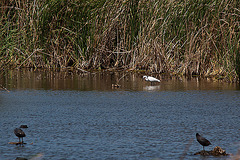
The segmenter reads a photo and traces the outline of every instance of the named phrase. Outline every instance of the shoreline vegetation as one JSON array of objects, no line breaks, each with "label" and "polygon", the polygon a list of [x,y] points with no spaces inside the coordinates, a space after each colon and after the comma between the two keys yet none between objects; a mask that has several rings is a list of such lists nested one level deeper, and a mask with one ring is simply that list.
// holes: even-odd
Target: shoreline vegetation
[{"label": "shoreline vegetation", "polygon": [[209,77],[213,77],[231,82],[239,82],[240,71],[240,1],[234,0],[174,1],[163,1],[127,0],[123,1],[105,0],[91,0],[87,1],[75,0],[71,1],[65,0],[45,0],[41,1],[31,0],[1,0],[0,5],[0,62],[1,70],[5,69],[26,68],[48,68],[52,69],[72,67],[76,69],[84,70],[99,70],[112,69],[110,70],[145,71],[151,73],[168,73],[172,75],[179,75]]}]

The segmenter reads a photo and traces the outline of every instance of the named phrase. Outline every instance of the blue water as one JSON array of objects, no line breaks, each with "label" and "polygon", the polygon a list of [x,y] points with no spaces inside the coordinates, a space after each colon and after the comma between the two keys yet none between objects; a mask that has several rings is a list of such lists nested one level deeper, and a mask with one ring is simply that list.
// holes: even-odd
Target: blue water
[{"label": "blue water", "polygon": [[[14,159],[17,157],[31,158],[40,154],[41,159],[103,159],[136,159],[140,160],[155,159],[179,159],[186,153],[183,159],[202,159],[206,160],[215,159],[227,159],[231,157],[205,157],[193,154],[202,150],[202,146],[196,141],[195,134],[198,132],[210,141],[212,145],[204,148],[209,151],[218,145],[227,151],[225,152],[235,154],[240,147],[240,91],[236,90],[206,90],[150,91],[128,91],[124,90],[102,91],[38,90],[26,89],[28,90],[11,90],[10,92],[0,91],[0,121],[1,127],[0,150],[0,159]],[[27,144],[23,146],[12,145],[7,142],[17,142],[18,138],[13,133],[14,128],[18,127],[22,124],[26,124],[29,128],[23,129],[27,136],[23,139]]]}]

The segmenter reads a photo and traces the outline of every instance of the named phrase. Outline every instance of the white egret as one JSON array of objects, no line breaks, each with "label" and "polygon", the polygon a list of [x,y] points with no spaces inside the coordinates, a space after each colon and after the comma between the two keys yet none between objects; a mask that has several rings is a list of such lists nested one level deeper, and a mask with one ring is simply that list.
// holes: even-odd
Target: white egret
[{"label": "white egret", "polygon": [[145,76],[147,75],[143,76],[143,77],[145,80],[146,81],[150,81],[152,85],[153,82],[160,82],[160,80],[156,78],[149,76]]}]

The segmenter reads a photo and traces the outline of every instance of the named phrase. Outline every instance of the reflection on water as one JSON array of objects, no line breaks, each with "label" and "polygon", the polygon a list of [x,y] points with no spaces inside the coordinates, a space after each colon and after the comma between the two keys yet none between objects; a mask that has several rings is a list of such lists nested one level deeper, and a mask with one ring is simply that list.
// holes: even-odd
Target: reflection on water
[{"label": "reflection on water", "polygon": [[[195,136],[197,132],[210,140],[213,145],[204,148],[210,150],[219,145],[229,153],[236,153],[240,145],[239,141],[240,137],[239,131],[240,117],[240,92],[235,85],[217,82],[209,82],[197,79],[172,79],[160,76],[162,82],[151,86],[148,82],[142,81],[142,75],[130,73],[122,78],[124,73],[106,73],[86,74],[63,72],[46,72],[10,71],[2,76],[1,82],[10,92],[0,91],[0,117],[1,127],[0,150],[0,159],[13,159],[17,157],[47,159],[158,159],[180,159],[187,149],[184,159],[226,160],[230,157],[209,157],[193,156],[195,152],[202,150],[202,146],[196,141]],[[14,135],[13,130],[23,124],[29,127],[23,129],[26,134],[23,142],[28,143],[22,147],[11,144],[7,142],[17,142],[18,138]],[[120,89],[112,88],[112,84],[116,83],[119,78]]]},{"label": "reflection on water", "polygon": [[[104,72],[88,73],[75,72],[67,70],[61,71],[38,70],[34,71],[28,70],[10,70],[1,73],[0,84],[8,89],[32,89],[71,90],[78,90],[87,91],[96,90],[100,91],[123,90],[127,90],[140,91],[144,90],[149,91],[172,90],[176,91],[181,90],[234,90],[238,88],[237,84],[226,83],[222,82],[214,81],[210,79],[201,79],[197,77],[193,78],[175,77],[166,76],[162,75],[155,75],[155,77],[161,79],[161,83],[156,83],[152,85],[148,82],[144,81],[142,77],[144,75],[139,73],[119,72],[114,72],[108,71]],[[120,88],[111,86],[115,84],[119,84]]]},{"label": "reflection on water", "polygon": [[156,86],[144,86],[143,89],[145,91],[156,91],[160,90],[160,85]]}]

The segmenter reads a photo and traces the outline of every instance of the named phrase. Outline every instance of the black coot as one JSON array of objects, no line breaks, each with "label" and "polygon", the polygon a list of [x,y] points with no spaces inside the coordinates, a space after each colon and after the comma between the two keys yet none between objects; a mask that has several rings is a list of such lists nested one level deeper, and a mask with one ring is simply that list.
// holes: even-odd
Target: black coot
[{"label": "black coot", "polygon": [[26,136],[24,132],[19,128],[18,128],[14,129],[15,136],[16,135],[19,139],[20,144],[21,143],[20,138],[22,138],[22,144],[23,142],[23,137],[25,137]]},{"label": "black coot", "polygon": [[211,145],[210,141],[208,141],[208,140],[197,133],[196,132],[196,137],[198,142],[203,146],[203,150],[204,150],[204,146],[208,146]]}]

